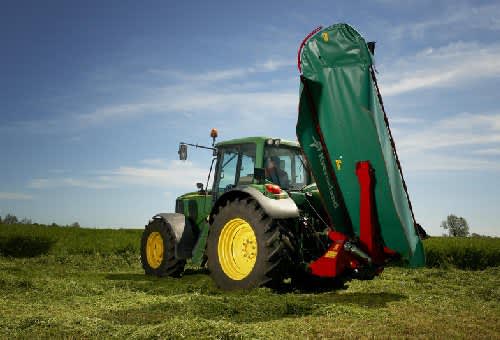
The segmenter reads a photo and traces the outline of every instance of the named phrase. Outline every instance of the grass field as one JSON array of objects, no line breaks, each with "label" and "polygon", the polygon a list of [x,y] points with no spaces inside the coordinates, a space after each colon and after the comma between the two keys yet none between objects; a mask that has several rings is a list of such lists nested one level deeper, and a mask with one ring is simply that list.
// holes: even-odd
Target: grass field
[{"label": "grass field", "polygon": [[473,271],[453,268],[429,268],[414,270],[396,267],[387,268],[380,277],[372,281],[352,281],[343,289],[317,293],[296,291],[278,292],[267,289],[226,293],[217,289],[203,269],[189,268],[182,279],[145,277],[139,264],[138,247],[140,231],[8,226],[0,226],[0,271],[0,338],[48,338],[57,337],[90,338],[172,338],[232,338],[375,337],[500,338],[500,266]]}]

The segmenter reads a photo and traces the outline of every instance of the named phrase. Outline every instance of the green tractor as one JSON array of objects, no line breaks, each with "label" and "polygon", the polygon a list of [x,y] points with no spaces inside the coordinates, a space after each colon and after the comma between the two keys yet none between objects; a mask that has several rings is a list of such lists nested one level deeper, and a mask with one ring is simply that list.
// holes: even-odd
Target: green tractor
[{"label": "green tractor", "polygon": [[352,28],[345,24],[337,24],[324,29],[317,29],[306,38],[299,49],[300,93],[299,112],[296,131],[298,142],[272,137],[251,137],[215,143],[217,132],[214,128],[211,133],[212,147],[181,143],[179,149],[180,160],[186,160],[188,145],[212,150],[214,156],[208,178],[215,162],[215,172],[212,189],[197,183],[198,190],[176,198],[175,213],[162,213],[154,216],[144,230],[141,242],[141,261],[146,274],[160,276],[181,276],[187,260],[197,266],[207,266],[211,276],[219,287],[227,290],[252,288],[262,286],[278,287],[287,278],[303,282],[309,280],[344,281],[352,279],[372,279],[381,272],[388,261],[396,258],[403,259],[413,266],[423,266],[425,258],[416,223],[373,69],[374,44],[368,43]]},{"label": "green tractor", "polygon": [[[260,136],[222,142],[215,145],[216,155],[215,177],[211,191],[198,184],[198,191],[183,195],[176,200],[175,213],[156,215],[146,227],[142,240],[142,262],[146,273],[159,276],[177,276],[181,274],[187,259],[191,259],[192,263],[199,266],[207,264],[211,274],[217,284],[224,289],[247,288],[280,283],[300,262],[305,263],[324,253],[328,242],[324,233],[299,236],[299,205],[303,211],[302,218],[306,219],[306,212],[313,217],[313,208],[319,204],[319,194],[306,165],[299,143]],[[328,227],[316,219],[311,219],[312,227],[322,231]],[[179,152],[182,160],[187,156],[186,143],[181,143]],[[316,254],[308,254],[316,243],[322,243]],[[309,242],[311,246],[298,248],[298,236],[304,245]],[[298,262],[298,256],[303,256],[305,261]]]}]

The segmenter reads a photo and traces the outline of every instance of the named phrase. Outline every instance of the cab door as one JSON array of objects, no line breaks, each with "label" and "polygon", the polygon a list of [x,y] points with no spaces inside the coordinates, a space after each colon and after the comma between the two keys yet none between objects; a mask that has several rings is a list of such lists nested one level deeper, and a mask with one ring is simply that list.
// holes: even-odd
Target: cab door
[{"label": "cab door", "polygon": [[213,196],[214,202],[225,192],[230,190],[239,185],[247,185],[253,183],[255,160],[255,154],[256,146],[252,143],[228,146],[219,148],[217,162],[217,166],[213,190]]}]

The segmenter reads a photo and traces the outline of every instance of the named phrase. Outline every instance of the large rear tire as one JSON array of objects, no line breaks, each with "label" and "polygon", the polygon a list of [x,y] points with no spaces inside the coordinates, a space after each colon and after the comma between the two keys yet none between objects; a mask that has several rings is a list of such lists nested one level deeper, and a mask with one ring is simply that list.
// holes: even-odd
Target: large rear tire
[{"label": "large rear tire", "polygon": [[143,232],[141,240],[141,262],[146,274],[160,277],[167,276],[178,277],[183,273],[186,260],[175,259],[175,236],[169,224],[164,219],[156,217],[152,219]]},{"label": "large rear tire", "polygon": [[289,265],[288,254],[279,225],[276,221],[266,215],[254,199],[247,198],[228,201],[225,205],[221,206],[216,214],[210,227],[207,243],[208,268],[211,276],[217,285],[223,290],[248,289],[263,286],[275,287],[280,285],[288,273]]}]

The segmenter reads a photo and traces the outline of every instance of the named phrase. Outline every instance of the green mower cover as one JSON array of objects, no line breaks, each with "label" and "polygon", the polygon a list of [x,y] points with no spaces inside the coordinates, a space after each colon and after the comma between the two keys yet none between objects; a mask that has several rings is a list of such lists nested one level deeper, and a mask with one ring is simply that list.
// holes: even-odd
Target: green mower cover
[{"label": "green mower cover", "polygon": [[376,215],[384,245],[398,253],[414,267],[425,265],[425,257],[421,241],[415,229],[415,222],[394,146],[377,86],[373,66],[373,56],[361,35],[347,24],[337,24],[316,32],[304,44],[299,54],[299,66],[302,72],[300,94],[299,113],[296,131],[299,142],[308,161],[326,210],[334,229],[351,236],[359,236],[360,214],[360,189],[355,170],[357,161],[369,161],[374,170],[374,197],[376,208]]}]

